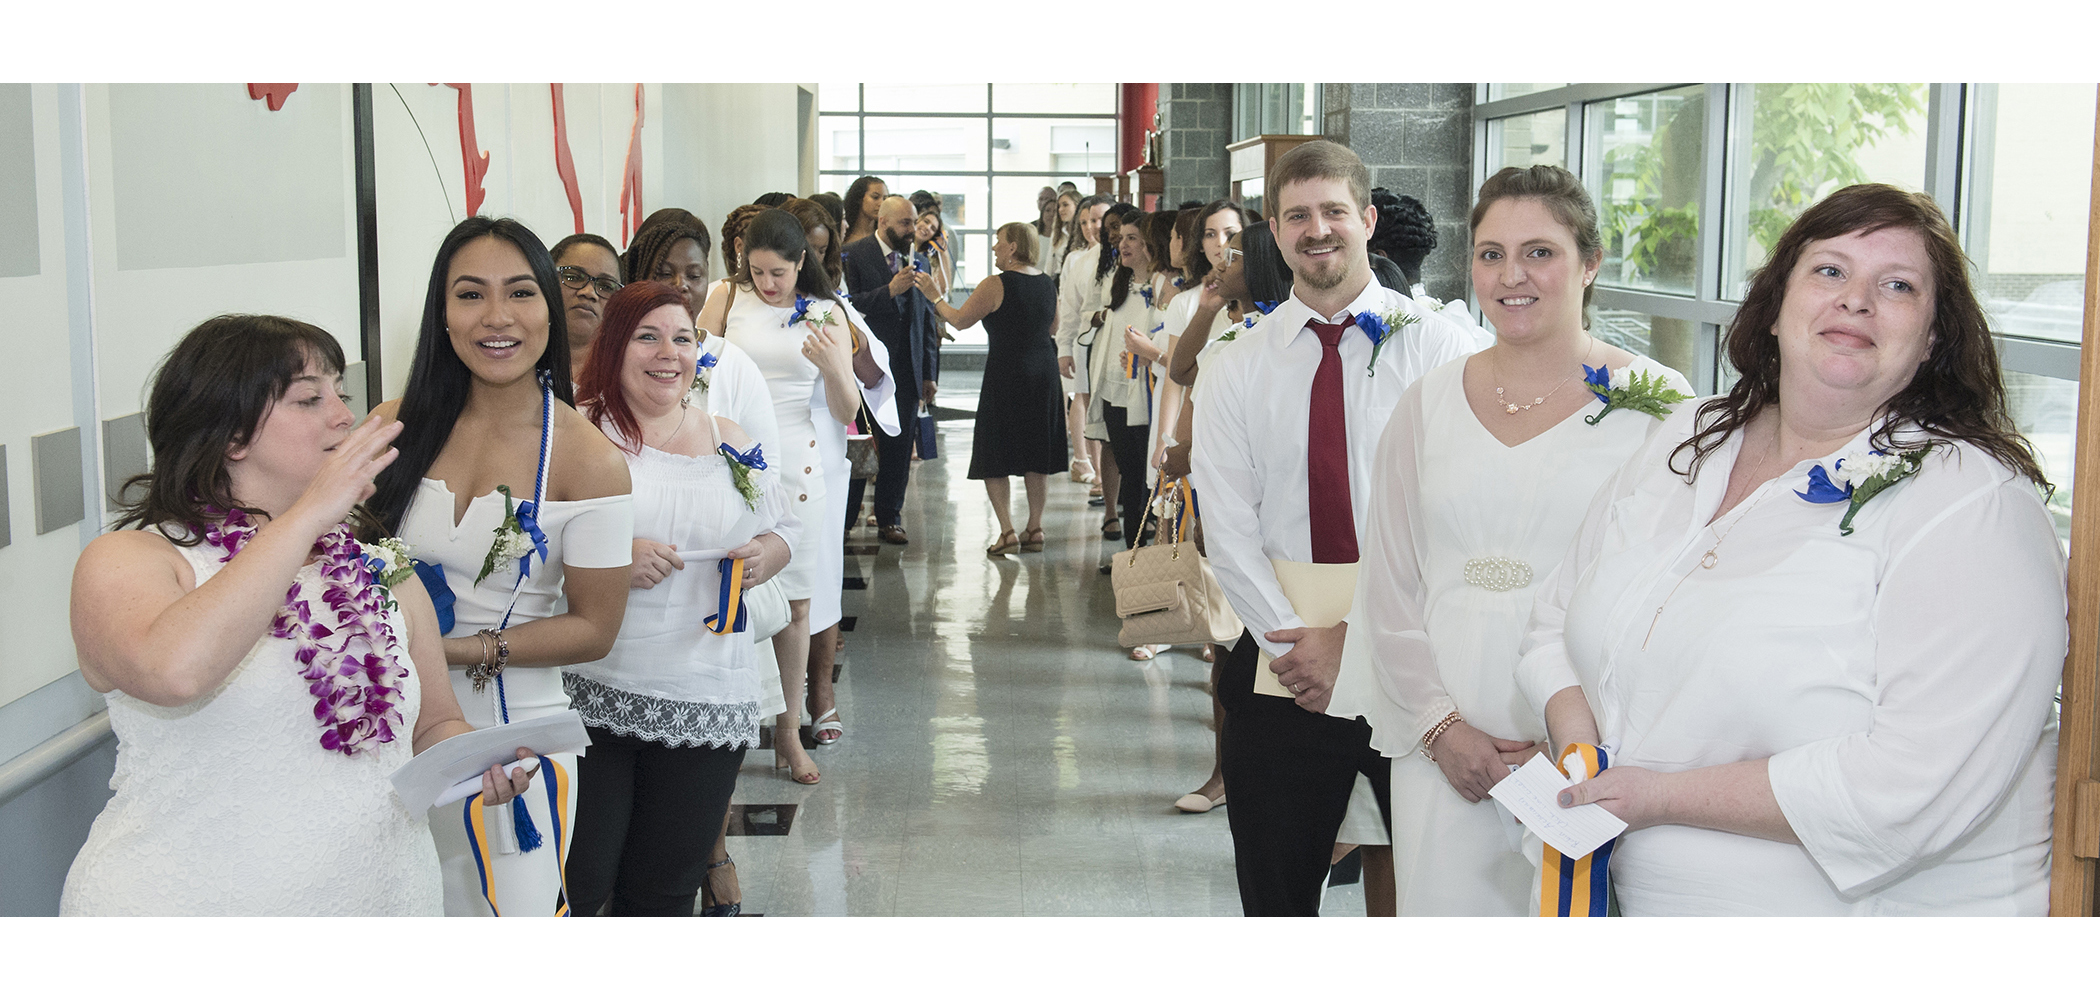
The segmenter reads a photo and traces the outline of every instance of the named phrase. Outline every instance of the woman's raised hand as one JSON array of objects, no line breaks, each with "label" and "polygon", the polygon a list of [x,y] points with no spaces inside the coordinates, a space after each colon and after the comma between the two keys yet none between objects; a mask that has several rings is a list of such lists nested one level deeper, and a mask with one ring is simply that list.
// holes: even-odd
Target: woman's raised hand
[{"label": "woman's raised hand", "polygon": [[920,292],[930,299],[938,298],[937,292],[938,287],[932,274],[926,271],[913,271],[913,282]]},{"label": "woman's raised hand", "polygon": [[347,518],[352,507],[375,493],[374,478],[399,456],[392,444],[405,427],[399,420],[369,420],[353,430],[336,446],[297,501],[286,512],[286,517],[309,517],[317,535]]},{"label": "woman's raised hand", "polygon": [[829,378],[840,379],[849,378],[853,359],[852,347],[849,339],[836,324],[828,323],[814,328],[812,333],[805,339],[802,349],[803,356],[819,367]]},{"label": "woman's raised hand", "polygon": [[1536,742],[1496,739],[1462,721],[1452,726],[1436,740],[1433,750],[1435,761],[1454,790],[1472,804],[1488,799],[1490,789],[1510,774],[1510,765],[1520,765],[1539,750]]},{"label": "woman's raised hand", "polygon": [[632,542],[631,589],[651,589],[675,571],[684,569],[685,565],[673,546],[650,539],[636,538]]}]

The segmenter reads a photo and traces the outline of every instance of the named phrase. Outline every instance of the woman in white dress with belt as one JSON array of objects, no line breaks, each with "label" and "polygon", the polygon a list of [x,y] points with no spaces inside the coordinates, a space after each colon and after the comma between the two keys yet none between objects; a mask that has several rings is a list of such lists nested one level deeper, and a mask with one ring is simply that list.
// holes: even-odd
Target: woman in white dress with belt
[{"label": "woman in white dress with belt", "polygon": [[[221,316],[187,334],[158,369],[146,411],[154,468],[127,485],[138,500],[122,508],[116,528],[85,548],[73,573],[73,635],[84,680],[105,695],[118,746],[112,792],[71,867],[60,905],[64,915],[435,916],[443,910],[437,860],[423,813],[409,811],[387,779],[416,752],[469,730],[444,678],[442,643],[431,601],[403,559],[380,545],[369,515],[356,506],[396,453],[389,448],[403,425],[377,420],[356,429],[342,389],[344,356],[332,336],[308,324],[273,316]],[[531,784],[494,768],[483,776],[483,801],[500,805]],[[336,669],[369,652],[379,662],[346,676]]]},{"label": "woman in white dress with belt", "polygon": [[1611,750],[1611,767],[1563,793],[1563,805],[1599,804],[1629,824],[1608,863],[1612,887],[1625,915],[2039,915],[2048,912],[2057,692],[2068,641],[2063,553],[2039,490],[2047,481],[2008,412],[1995,347],[1956,234],[1929,197],[1883,185],[1854,185],[1810,207],[1775,244],[1726,337],[1729,361],[1743,374],[1730,393],[1681,409],[1597,496],[1560,576],[1540,599],[1520,676],[1527,702],[1545,711],[1553,740],[1595,743]]},{"label": "woman in white dress with belt", "polygon": [[[378,420],[401,419],[400,459],[379,476],[371,506],[384,525],[414,546],[416,559],[432,567],[423,579],[453,597],[444,646],[452,685],[468,722],[480,728],[567,711],[560,667],[602,658],[611,647],[624,614],[633,533],[628,471],[618,449],[572,407],[568,350],[560,290],[550,256],[535,235],[514,220],[474,217],[448,233],[434,261],[418,343],[405,394],[374,409]],[[512,810],[496,809],[488,816],[489,844],[473,844],[459,816],[450,809],[432,813],[432,829],[444,867],[447,915],[547,915],[562,906],[561,862],[553,845],[569,842],[574,783],[559,817],[541,799],[526,798],[530,827],[514,824]],[[574,755],[552,755],[552,760],[573,775]]]},{"label": "woman in white dress with belt", "polygon": [[1602,254],[1594,206],[1575,176],[1555,166],[1504,169],[1483,184],[1472,217],[1472,282],[1497,341],[1491,348],[1431,371],[1403,396],[1381,440],[1373,477],[1387,488],[1373,492],[1356,617],[1366,635],[1349,637],[1352,652],[1371,654],[1375,686],[1345,663],[1360,698],[1337,688],[1330,714],[1365,716],[1374,726],[1373,744],[1392,761],[1392,839],[1399,915],[1520,915],[1528,904],[1534,869],[1520,852],[1521,830],[1487,795],[1488,788],[1541,747],[1543,725],[1517,692],[1514,674],[1534,594],[1569,546],[1592,493],[1661,424],[1655,415],[1606,404],[1592,392],[1585,368],[1640,373],[1676,390],[1668,398],[1688,398],[1689,384],[1676,372],[1591,337],[1584,314]]},{"label": "woman in white dress with belt", "polygon": [[[776,457],[786,490],[802,523],[812,523],[825,515],[825,480],[810,400],[820,376],[825,384],[830,419],[844,426],[859,410],[853,335],[823,267],[811,256],[803,226],[791,213],[770,208],[754,217],[741,235],[744,261],[741,272],[712,291],[696,322],[700,329],[716,332],[748,354],[765,375],[782,441]],[[820,560],[792,560],[780,576],[791,610],[790,624],[773,639],[786,706],[776,722],[776,765],[788,767],[795,782],[815,785],[821,776],[799,741],[799,722],[808,657],[810,599],[819,585]]]}]

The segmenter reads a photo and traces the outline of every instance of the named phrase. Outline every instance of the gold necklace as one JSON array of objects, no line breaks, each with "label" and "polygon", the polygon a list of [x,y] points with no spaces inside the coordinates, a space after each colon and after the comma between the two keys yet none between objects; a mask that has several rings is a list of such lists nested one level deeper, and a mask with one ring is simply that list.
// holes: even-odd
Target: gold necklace
[{"label": "gold necklace", "polygon": [[[1571,373],[1546,394],[1536,397],[1531,404],[1511,404],[1504,395],[1504,388],[1498,385],[1495,390],[1505,412],[1511,416],[1523,411],[1527,411],[1537,405],[1542,404],[1574,378]],[[1595,337],[1589,337],[1590,345],[1581,360],[1584,366],[1594,353],[1596,342]]]},{"label": "gold necklace", "polygon": [[[668,451],[668,447],[681,431],[690,412],[690,401],[682,398],[680,404],[681,416],[671,434],[660,439],[660,445],[652,446],[661,451]],[[646,429],[643,434],[643,444],[648,445]]]},{"label": "gold necklace", "polygon": [[1656,610],[1642,645],[1643,650],[1647,649],[1661,615],[1675,594],[1692,575],[1700,570],[1713,570],[1718,564],[1717,551],[1733,531],[1743,522],[1754,507],[1771,493],[1767,492],[1741,506],[1725,530],[1717,533],[1715,542],[1704,552],[1697,565],[1681,577]]}]

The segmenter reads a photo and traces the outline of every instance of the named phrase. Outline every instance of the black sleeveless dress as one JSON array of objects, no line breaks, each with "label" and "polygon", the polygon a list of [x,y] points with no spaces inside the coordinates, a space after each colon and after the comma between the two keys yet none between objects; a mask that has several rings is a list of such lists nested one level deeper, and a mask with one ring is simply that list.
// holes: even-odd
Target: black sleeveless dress
[{"label": "black sleeveless dress", "polygon": [[1035,473],[1054,474],[1066,472],[1068,457],[1063,394],[1052,331],[1055,313],[1055,279],[1045,273],[1032,275],[1009,271],[999,274],[1004,289],[1001,306],[981,321],[989,339],[968,477],[975,480]]}]

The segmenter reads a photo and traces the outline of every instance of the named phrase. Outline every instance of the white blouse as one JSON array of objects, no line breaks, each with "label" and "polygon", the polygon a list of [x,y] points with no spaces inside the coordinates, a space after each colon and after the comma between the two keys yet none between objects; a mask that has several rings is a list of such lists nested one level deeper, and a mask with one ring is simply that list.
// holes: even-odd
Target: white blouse
[{"label": "white blouse", "polygon": [[2064,559],[2035,487],[1972,445],[1939,445],[1924,459],[1922,471],[1871,499],[1842,536],[1844,505],[1803,500],[1811,468],[1869,448],[1868,432],[1828,457],[1800,463],[1711,524],[1742,444],[1739,434],[1711,453],[1692,484],[1669,468],[1674,448],[1691,434],[1696,405],[1688,402],[1598,493],[1570,554],[1537,602],[1517,680],[1532,706],[1541,708],[1557,691],[1580,683],[1615,763],[1672,772],[1768,757],[1771,788],[1801,846],[1674,824],[1624,834],[1612,859],[1611,876],[1625,914],[2038,914],[2047,911],[2056,714],[2052,701],[2068,642]]}]

